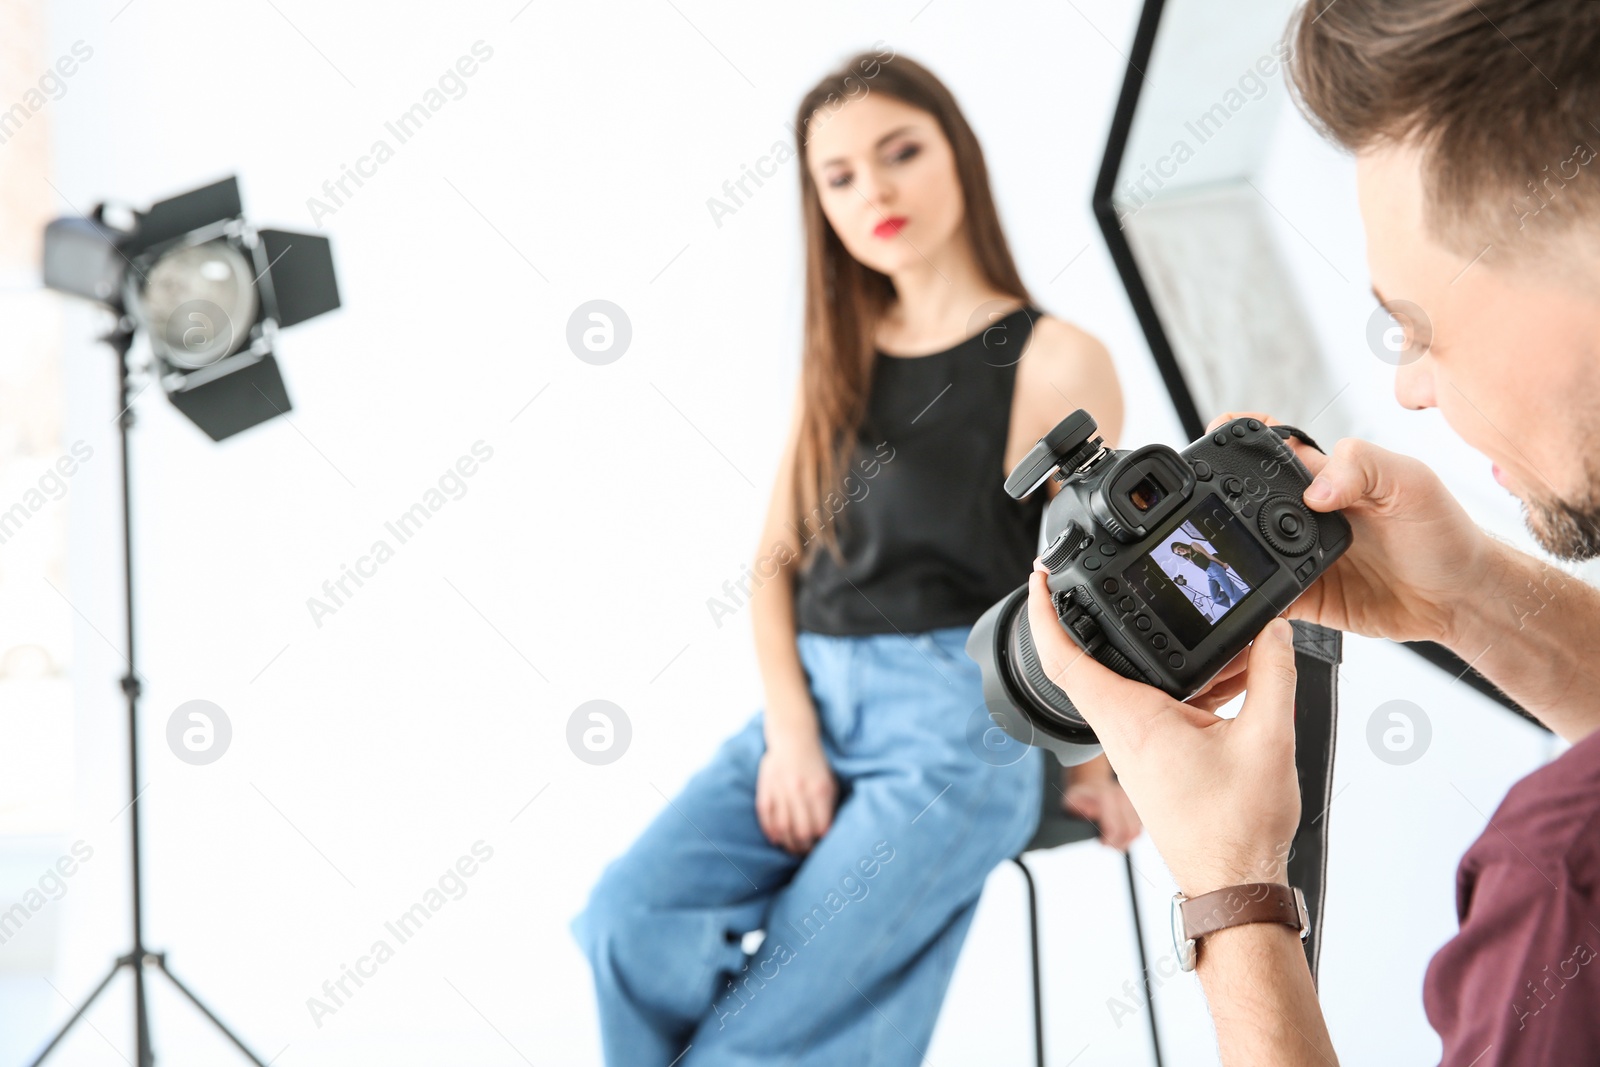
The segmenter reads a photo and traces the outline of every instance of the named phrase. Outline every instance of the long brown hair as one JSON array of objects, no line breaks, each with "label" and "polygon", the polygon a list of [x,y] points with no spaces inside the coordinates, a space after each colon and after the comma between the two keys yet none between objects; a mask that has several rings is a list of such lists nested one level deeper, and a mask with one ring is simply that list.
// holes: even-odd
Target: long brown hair
[{"label": "long brown hair", "polygon": [[838,510],[824,506],[824,498],[837,491],[853,450],[871,386],[876,325],[895,296],[890,278],[852,258],[825,217],[806,159],[811,118],[874,91],[933,115],[951,145],[964,202],[964,224],[979,268],[991,287],[1031,304],[1001,229],[980,144],[947,87],[927,69],[906,57],[863,51],[823,78],[800,100],[795,125],[806,260],[802,368],[803,417],[794,473],[797,529],[802,532],[802,560],[809,556],[811,520],[819,519],[823,541],[837,561],[842,559],[831,517]]},{"label": "long brown hair", "polygon": [[[1192,542],[1175,542],[1172,546],[1173,552],[1188,559],[1203,569],[1211,562],[1215,562],[1227,565],[1218,557],[1199,544]],[[1186,554],[1176,551],[1180,548],[1187,549]]]}]

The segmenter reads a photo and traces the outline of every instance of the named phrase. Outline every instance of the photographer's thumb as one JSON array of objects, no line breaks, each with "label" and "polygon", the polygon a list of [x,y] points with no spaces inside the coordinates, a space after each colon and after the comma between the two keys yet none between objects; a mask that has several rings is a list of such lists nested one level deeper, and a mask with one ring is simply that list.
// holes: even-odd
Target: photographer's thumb
[{"label": "photographer's thumb", "polygon": [[1330,455],[1314,469],[1315,477],[1303,495],[1304,502],[1314,510],[1325,512],[1348,507],[1364,501],[1382,504],[1392,495],[1395,487],[1394,478],[1385,476],[1390,454],[1367,442],[1355,439],[1340,440]]},{"label": "photographer's thumb", "polygon": [[1237,721],[1249,732],[1281,743],[1285,741],[1292,747],[1294,735],[1294,707],[1297,678],[1291,624],[1283,618],[1275,618],[1253,642],[1249,656],[1247,693]]}]

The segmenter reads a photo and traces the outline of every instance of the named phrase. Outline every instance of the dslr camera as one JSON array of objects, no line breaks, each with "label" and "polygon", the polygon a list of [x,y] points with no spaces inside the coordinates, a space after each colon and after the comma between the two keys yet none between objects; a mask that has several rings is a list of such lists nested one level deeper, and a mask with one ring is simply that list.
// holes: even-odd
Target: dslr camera
[{"label": "dslr camera", "polygon": [[[1080,408],[1057,425],[1009,474],[1004,489],[1021,500],[1053,476],[1064,485],[1045,511],[1040,544],[1056,615],[1074,642],[1108,668],[1183,700],[1197,693],[1350,546],[1352,529],[1340,513],[1312,513],[1301,501],[1312,476],[1286,442],[1291,435],[1318,447],[1294,427],[1266,425],[1254,418],[1237,418],[1179,452],[1159,443],[1129,451],[1105,447],[1092,417]],[[1065,693],[1044,674],[1029,629],[1026,583],[986,611],[970,632],[965,649],[982,669],[984,697],[990,718],[1016,741],[1051,749],[1065,766],[1086,762],[1101,751],[1095,735]]]}]

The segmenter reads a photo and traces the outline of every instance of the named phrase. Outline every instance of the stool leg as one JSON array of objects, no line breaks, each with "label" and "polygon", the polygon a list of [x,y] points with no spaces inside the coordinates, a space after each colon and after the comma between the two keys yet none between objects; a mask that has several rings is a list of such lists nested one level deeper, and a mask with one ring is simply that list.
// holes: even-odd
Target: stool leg
[{"label": "stool leg", "polygon": [[1143,936],[1138,904],[1137,885],[1130,853],[1125,852],[1124,857],[1131,909],[1141,972],[1146,994],[1146,1012],[1151,1038],[1155,1067],[1163,1067],[1161,1044],[1153,999],[1153,989]]},{"label": "stool leg", "polygon": [[1019,855],[1012,860],[1024,876],[1027,893],[1029,919],[1033,1014],[1036,1061],[1036,1067],[1046,1067],[1044,1038],[1040,952],[1039,946],[1037,902],[1035,886],[1030,870]]}]

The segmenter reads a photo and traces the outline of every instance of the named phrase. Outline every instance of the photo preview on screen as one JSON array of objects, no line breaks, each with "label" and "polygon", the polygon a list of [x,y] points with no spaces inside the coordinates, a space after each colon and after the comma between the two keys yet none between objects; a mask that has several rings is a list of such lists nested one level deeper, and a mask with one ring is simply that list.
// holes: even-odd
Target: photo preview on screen
[{"label": "photo preview on screen", "polygon": [[1189,648],[1195,648],[1215,625],[1272,573],[1276,565],[1223,502],[1208,495],[1154,548],[1125,571],[1124,579],[1140,591],[1178,638]]}]

